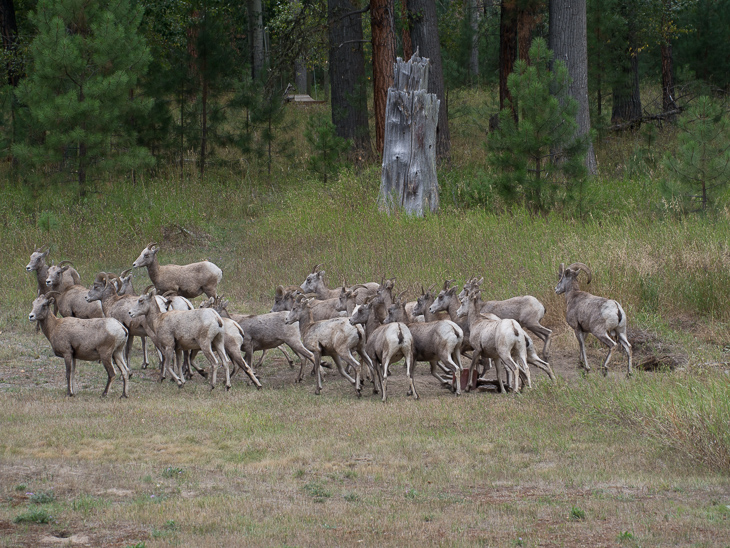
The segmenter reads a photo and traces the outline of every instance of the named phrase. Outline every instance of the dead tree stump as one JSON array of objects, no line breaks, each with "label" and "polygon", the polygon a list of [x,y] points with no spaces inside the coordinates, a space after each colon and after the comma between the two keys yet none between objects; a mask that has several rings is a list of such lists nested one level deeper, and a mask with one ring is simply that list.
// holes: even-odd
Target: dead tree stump
[{"label": "dead tree stump", "polygon": [[435,94],[427,93],[429,59],[420,57],[417,50],[407,63],[399,57],[395,64],[394,85],[388,89],[381,184],[378,200],[379,208],[389,214],[399,208],[411,215],[423,216],[426,211],[434,212],[438,209],[439,201],[436,168],[436,131],[440,103]]}]

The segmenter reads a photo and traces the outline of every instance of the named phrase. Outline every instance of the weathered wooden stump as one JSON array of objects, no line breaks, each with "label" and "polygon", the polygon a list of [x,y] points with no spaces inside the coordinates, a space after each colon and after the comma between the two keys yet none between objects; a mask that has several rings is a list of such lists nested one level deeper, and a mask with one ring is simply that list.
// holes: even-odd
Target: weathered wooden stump
[{"label": "weathered wooden stump", "polygon": [[398,58],[395,64],[394,84],[388,91],[386,115],[381,185],[378,200],[379,208],[389,214],[398,209],[403,209],[407,214],[423,216],[426,211],[436,212],[439,204],[436,168],[436,132],[440,102],[434,94],[427,94],[429,59],[420,57],[417,50],[408,63]]}]

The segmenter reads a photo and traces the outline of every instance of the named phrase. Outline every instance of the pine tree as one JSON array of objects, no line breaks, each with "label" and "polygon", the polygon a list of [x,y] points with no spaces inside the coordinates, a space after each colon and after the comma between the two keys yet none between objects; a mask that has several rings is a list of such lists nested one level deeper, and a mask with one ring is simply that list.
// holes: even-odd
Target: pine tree
[{"label": "pine tree", "polygon": [[551,72],[550,67],[552,55],[544,39],[536,38],[529,51],[530,64],[523,60],[516,61],[514,72],[507,78],[511,101],[518,118],[516,122],[509,107],[504,109],[499,114],[500,125],[489,137],[490,162],[497,171],[496,188],[508,203],[524,203],[531,211],[544,212],[550,209],[558,199],[570,197],[575,182],[586,176],[585,158],[588,142],[587,136],[576,136],[576,124],[577,103],[568,93],[569,77],[564,62],[556,61]]},{"label": "pine tree", "polygon": [[315,114],[308,119],[304,135],[312,150],[312,154],[309,158],[308,168],[322,178],[324,185],[328,183],[328,176],[334,176],[338,173],[344,153],[351,147],[351,142],[336,135],[335,126],[331,120],[323,116]]},{"label": "pine tree", "polygon": [[678,119],[678,149],[665,157],[664,165],[673,176],[671,180],[664,183],[664,192],[684,201],[686,206],[699,199],[703,211],[709,207],[717,191],[726,186],[730,177],[730,124],[721,107],[709,97],[702,96]]},{"label": "pine tree", "polygon": [[80,198],[87,193],[87,179],[90,175],[117,169],[132,170],[152,163],[152,158],[147,149],[138,145],[133,122],[149,111],[150,103],[135,96],[134,91],[139,78],[146,70],[149,60],[148,48],[138,31],[143,9],[129,0],[100,1],[96,0],[39,0],[35,11],[30,17],[38,31],[30,46],[30,63],[27,77],[18,86],[17,97],[27,108],[38,137],[36,141],[15,145],[13,151],[19,159],[38,165],[67,162],[75,172]]}]

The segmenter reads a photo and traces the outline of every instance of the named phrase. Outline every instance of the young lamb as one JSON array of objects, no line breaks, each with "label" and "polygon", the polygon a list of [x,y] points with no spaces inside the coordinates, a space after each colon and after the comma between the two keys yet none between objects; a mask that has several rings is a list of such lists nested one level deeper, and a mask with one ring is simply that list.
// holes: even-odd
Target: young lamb
[{"label": "young lamb", "polygon": [[55,355],[64,358],[66,369],[67,395],[71,397],[76,394],[75,372],[77,359],[88,361],[101,361],[108,375],[108,380],[101,397],[106,397],[110,386],[115,377],[114,364],[121,371],[123,384],[122,397],[127,399],[129,370],[124,356],[124,352],[129,332],[121,323],[112,318],[81,319],[77,318],[57,318],[51,309],[56,297],[55,292],[44,295],[40,295],[33,301],[32,310],[29,315],[29,320],[38,322],[44,334],[50,343]]}]

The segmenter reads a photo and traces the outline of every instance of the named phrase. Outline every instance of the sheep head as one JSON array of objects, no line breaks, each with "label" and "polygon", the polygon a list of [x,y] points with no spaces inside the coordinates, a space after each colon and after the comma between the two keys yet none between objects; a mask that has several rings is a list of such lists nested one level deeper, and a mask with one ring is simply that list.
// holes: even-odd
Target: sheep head
[{"label": "sheep head", "polygon": [[146,246],[137,259],[133,263],[133,268],[139,268],[150,265],[155,261],[156,255],[159,250],[158,243],[151,243]]},{"label": "sheep head", "polygon": [[26,271],[30,272],[35,271],[39,269],[45,264],[45,260],[48,255],[50,251],[50,243],[40,248],[35,249],[35,251],[31,254],[29,263],[26,267]]}]

